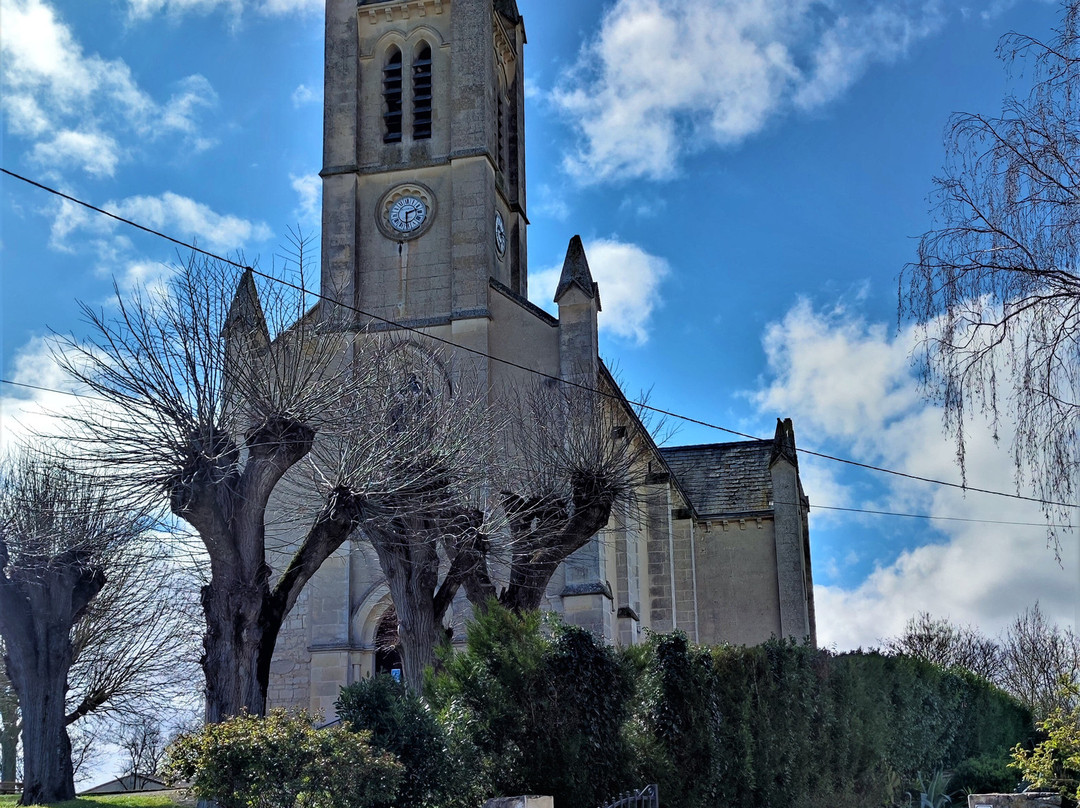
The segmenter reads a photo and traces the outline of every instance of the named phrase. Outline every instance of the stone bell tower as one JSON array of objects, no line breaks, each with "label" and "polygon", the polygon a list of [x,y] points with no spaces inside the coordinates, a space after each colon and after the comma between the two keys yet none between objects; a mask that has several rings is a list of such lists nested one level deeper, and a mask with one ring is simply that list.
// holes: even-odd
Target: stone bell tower
[{"label": "stone bell tower", "polygon": [[523,63],[525,31],[515,0],[326,0],[326,27],[323,192],[322,292],[347,305],[412,326],[428,326],[487,316],[490,278],[524,297],[527,293]]}]

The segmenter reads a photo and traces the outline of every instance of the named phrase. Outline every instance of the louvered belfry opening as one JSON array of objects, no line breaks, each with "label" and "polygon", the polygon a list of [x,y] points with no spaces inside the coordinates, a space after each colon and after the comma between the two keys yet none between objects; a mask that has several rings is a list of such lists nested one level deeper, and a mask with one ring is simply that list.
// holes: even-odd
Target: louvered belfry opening
[{"label": "louvered belfry opening", "polygon": [[432,92],[433,82],[432,59],[432,51],[429,45],[423,44],[416,56],[413,67],[413,139],[430,139],[432,135]]},{"label": "louvered belfry opening", "polygon": [[383,72],[383,93],[385,106],[384,119],[385,127],[384,142],[389,143],[400,142],[402,138],[403,125],[402,121],[403,111],[403,64],[401,51],[395,47],[389,52]]},{"label": "louvered belfry opening", "polygon": [[505,144],[506,140],[505,112],[506,103],[504,93],[501,88],[497,100],[497,165],[500,172],[506,172],[506,151]]}]

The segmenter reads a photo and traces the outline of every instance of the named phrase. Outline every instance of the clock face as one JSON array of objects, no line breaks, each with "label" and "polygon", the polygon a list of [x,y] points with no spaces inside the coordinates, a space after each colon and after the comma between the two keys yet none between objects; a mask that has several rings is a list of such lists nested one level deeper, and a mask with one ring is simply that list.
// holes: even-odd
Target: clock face
[{"label": "clock face", "polygon": [[495,219],[495,242],[497,250],[500,256],[504,254],[506,245],[506,235],[504,222],[501,213],[496,212]]},{"label": "clock face", "polygon": [[427,207],[423,201],[416,196],[405,196],[395,201],[391,206],[388,212],[388,218],[391,226],[400,233],[411,233],[419,229],[427,219],[428,212]]}]

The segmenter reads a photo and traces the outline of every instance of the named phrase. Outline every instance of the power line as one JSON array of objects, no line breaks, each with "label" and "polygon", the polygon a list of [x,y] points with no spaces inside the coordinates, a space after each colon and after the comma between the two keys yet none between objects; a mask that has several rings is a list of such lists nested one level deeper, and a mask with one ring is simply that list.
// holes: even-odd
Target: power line
[{"label": "power line", "polygon": [[[1025,526],[1047,528],[1072,529],[1073,525],[995,520],[908,513],[812,504],[812,509],[825,510],[858,514],[943,521],[1012,526]],[[112,403],[109,399],[36,385],[0,378],[0,383],[33,390],[69,396],[75,398],[95,400],[108,403]],[[798,503],[777,502],[773,504],[794,505]]]},{"label": "power line", "polygon": [[1071,530],[1074,526],[1070,524],[1065,525],[1050,523],[994,520],[959,517],[952,517],[928,514],[917,514],[866,509],[850,508],[812,504],[811,509],[834,511],[870,515],[909,518],[927,520],[982,524],[1006,526],[1017,526],[1062,529]]},{"label": "power line", "polygon": [[[201,248],[101,208],[0,166],[0,172],[49,193],[152,235],[268,280],[399,330],[415,334],[423,338],[547,379],[617,401],[624,400],[620,395],[599,390],[584,384],[561,378],[485,352],[479,349],[455,343],[448,339],[425,333],[419,329],[363,310],[291,282]],[[961,490],[965,492],[979,493],[1049,506],[1069,508],[1077,507],[1077,503],[1067,503],[921,476],[798,447],[797,451],[805,455],[902,478]],[[763,440],[762,438],[641,402],[626,399],[627,403],[642,410],[750,440]]]}]

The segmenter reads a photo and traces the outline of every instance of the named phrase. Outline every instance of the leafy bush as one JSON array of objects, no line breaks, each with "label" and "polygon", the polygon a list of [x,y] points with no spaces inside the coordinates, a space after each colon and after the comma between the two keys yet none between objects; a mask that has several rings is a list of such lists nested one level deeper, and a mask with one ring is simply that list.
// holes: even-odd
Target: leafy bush
[{"label": "leafy bush", "polygon": [[1051,789],[1061,793],[1066,804],[1080,804],[1080,683],[1067,681],[1061,684],[1059,703],[1038,726],[1043,738],[1030,750],[1019,745],[1014,748],[1012,767],[1018,770],[1025,780],[1037,788]]},{"label": "leafy bush", "polygon": [[420,808],[446,808],[468,791],[460,781],[463,768],[448,748],[447,732],[420,697],[400,682],[386,674],[363,680],[343,689],[336,705],[337,714],[351,729],[369,732],[371,744],[377,749],[393,755],[405,767],[393,804]]},{"label": "leafy bush", "polygon": [[450,731],[470,735],[480,756],[480,773],[498,795],[537,793],[551,795],[560,808],[593,808],[628,787],[629,757],[622,733],[633,685],[629,667],[615,651],[584,630],[564,624],[553,615],[519,617],[493,603],[468,626],[466,650],[445,658],[443,670],[429,681],[428,694]]},{"label": "leafy bush", "polygon": [[951,786],[963,794],[1009,793],[1015,790],[1020,776],[1010,768],[1009,758],[1005,755],[988,755],[963,760],[954,767]]},{"label": "leafy bush", "polygon": [[274,710],[266,718],[243,715],[180,737],[169,749],[164,775],[171,781],[187,781],[191,792],[199,799],[214,801],[224,808],[369,808],[390,804],[401,776],[401,767],[390,755],[372,750],[367,733],[353,733],[342,727],[315,729],[308,714]]}]

